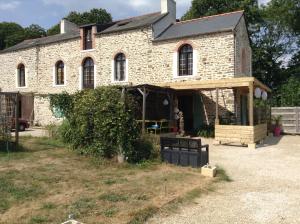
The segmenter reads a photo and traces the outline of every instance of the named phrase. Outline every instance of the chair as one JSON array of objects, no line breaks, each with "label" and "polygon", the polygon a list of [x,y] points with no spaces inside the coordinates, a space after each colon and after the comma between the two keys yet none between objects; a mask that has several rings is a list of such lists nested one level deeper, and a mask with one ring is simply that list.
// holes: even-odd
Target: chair
[{"label": "chair", "polygon": [[148,133],[152,131],[154,131],[155,136],[159,130],[159,133],[162,133],[163,130],[165,130],[169,131],[169,121],[165,119],[163,119],[159,121],[147,128]]}]

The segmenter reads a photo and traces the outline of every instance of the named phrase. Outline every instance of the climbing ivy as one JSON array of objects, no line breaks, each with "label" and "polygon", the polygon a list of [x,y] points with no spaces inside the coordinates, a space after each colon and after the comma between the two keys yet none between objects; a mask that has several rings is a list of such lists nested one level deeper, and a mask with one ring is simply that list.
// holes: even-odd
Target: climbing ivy
[{"label": "climbing ivy", "polygon": [[134,118],[135,102],[128,94],[123,99],[120,88],[114,87],[100,87],[94,90],[87,90],[78,92],[73,95],[66,93],[55,95],[50,95],[50,104],[51,108],[55,108],[61,110],[68,122],[65,121],[62,135],[78,152],[85,154],[90,154],[102,156],[110,159],[121,151],[130,161],[133,150],[134,152],[137,139],[139,138],[137,124]]}]

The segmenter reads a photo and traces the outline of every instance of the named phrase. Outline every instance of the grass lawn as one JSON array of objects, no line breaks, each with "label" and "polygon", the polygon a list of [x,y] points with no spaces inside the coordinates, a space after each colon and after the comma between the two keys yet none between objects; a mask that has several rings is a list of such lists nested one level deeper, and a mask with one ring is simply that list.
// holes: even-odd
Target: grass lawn
[{"label": "grass lawn", "polygon": [[79,155],[69,150],[61,143],[45,138],[20,138],[25,150],[8,154],[0,151],[0,223],[18,224],[27,223],[31,224],[38,223],[59,223],[67,220],[68,214],[74,214],[76,219],[88,224],[95,223],[142,223],[150,216],[158,211],[175,209],[176,205],[193,199],[202,193],[212,189],[213,182],[209,179],[200,176],[200,171],[196,169],[176,167],[158,163],[147,163],[139,165],[117,164]]}]

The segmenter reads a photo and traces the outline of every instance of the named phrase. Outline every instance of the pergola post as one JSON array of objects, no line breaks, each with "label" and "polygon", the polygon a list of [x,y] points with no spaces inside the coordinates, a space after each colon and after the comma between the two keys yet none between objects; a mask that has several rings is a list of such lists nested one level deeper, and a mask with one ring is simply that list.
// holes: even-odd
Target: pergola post
[{"label": "pergola post", "polygon": [[15,121],[15,145],[16,149],[18,149],[19,143],[19,110],[20,110],[19,106],[19,102],[20,98],[19,93],[17,93],[15,99],[15,119],[14,117]]},{"label": "pergola post", "polygon": [[170,94],[169,92],[167,95],[169,100],[170,114],[169,113],[170,119],[171,120],[173,120],[173,113],[174,115],[173,106],[173,93]]},{"label": "pergola post", "polygon": [[146,112],[146,101],[148,94],[148,93],[145,87],[142,88],[144,89],[138,88],[138,91],[142,94],[143,98],[142,114],[142,134],[145,134],[146,128],[145,124]]},{"label": "pergola post", "polygon": [[218,125],[219,125],[220,121],[219,120],[219,88],[216,88],[216,113],[215,124]]},{"label": "pergola post", "polygon": [[248,107],[249,113],[249,124],[250,126],[254,126],[254,101],[253,97],[254,93],[254,84],[255,83],[251,82],[249,84],[249,109]]}]

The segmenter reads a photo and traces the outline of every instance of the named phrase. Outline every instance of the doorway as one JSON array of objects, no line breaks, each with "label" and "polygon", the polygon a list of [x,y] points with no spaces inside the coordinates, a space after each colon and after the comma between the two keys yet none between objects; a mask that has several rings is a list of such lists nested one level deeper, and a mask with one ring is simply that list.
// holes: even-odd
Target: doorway
[{"label": "doorway", "polygon": [[185,129],[187,131],[193,131],[194,128],[193,123],[194,123],[193,114],[194,104],[193,106],[194,99],[193,95],[179,95],[178,98],[178,109],[183,112]]},{"label": "doorway", "polygon": [[240,108],[241,115],[240,113],[241,119],[241,124],[243,125],[247,125],[249,124],[248,117],[248,96],[246,95],[241,95],[240,98],[241,96],[240,103],[240,107],[241,109]]}]

